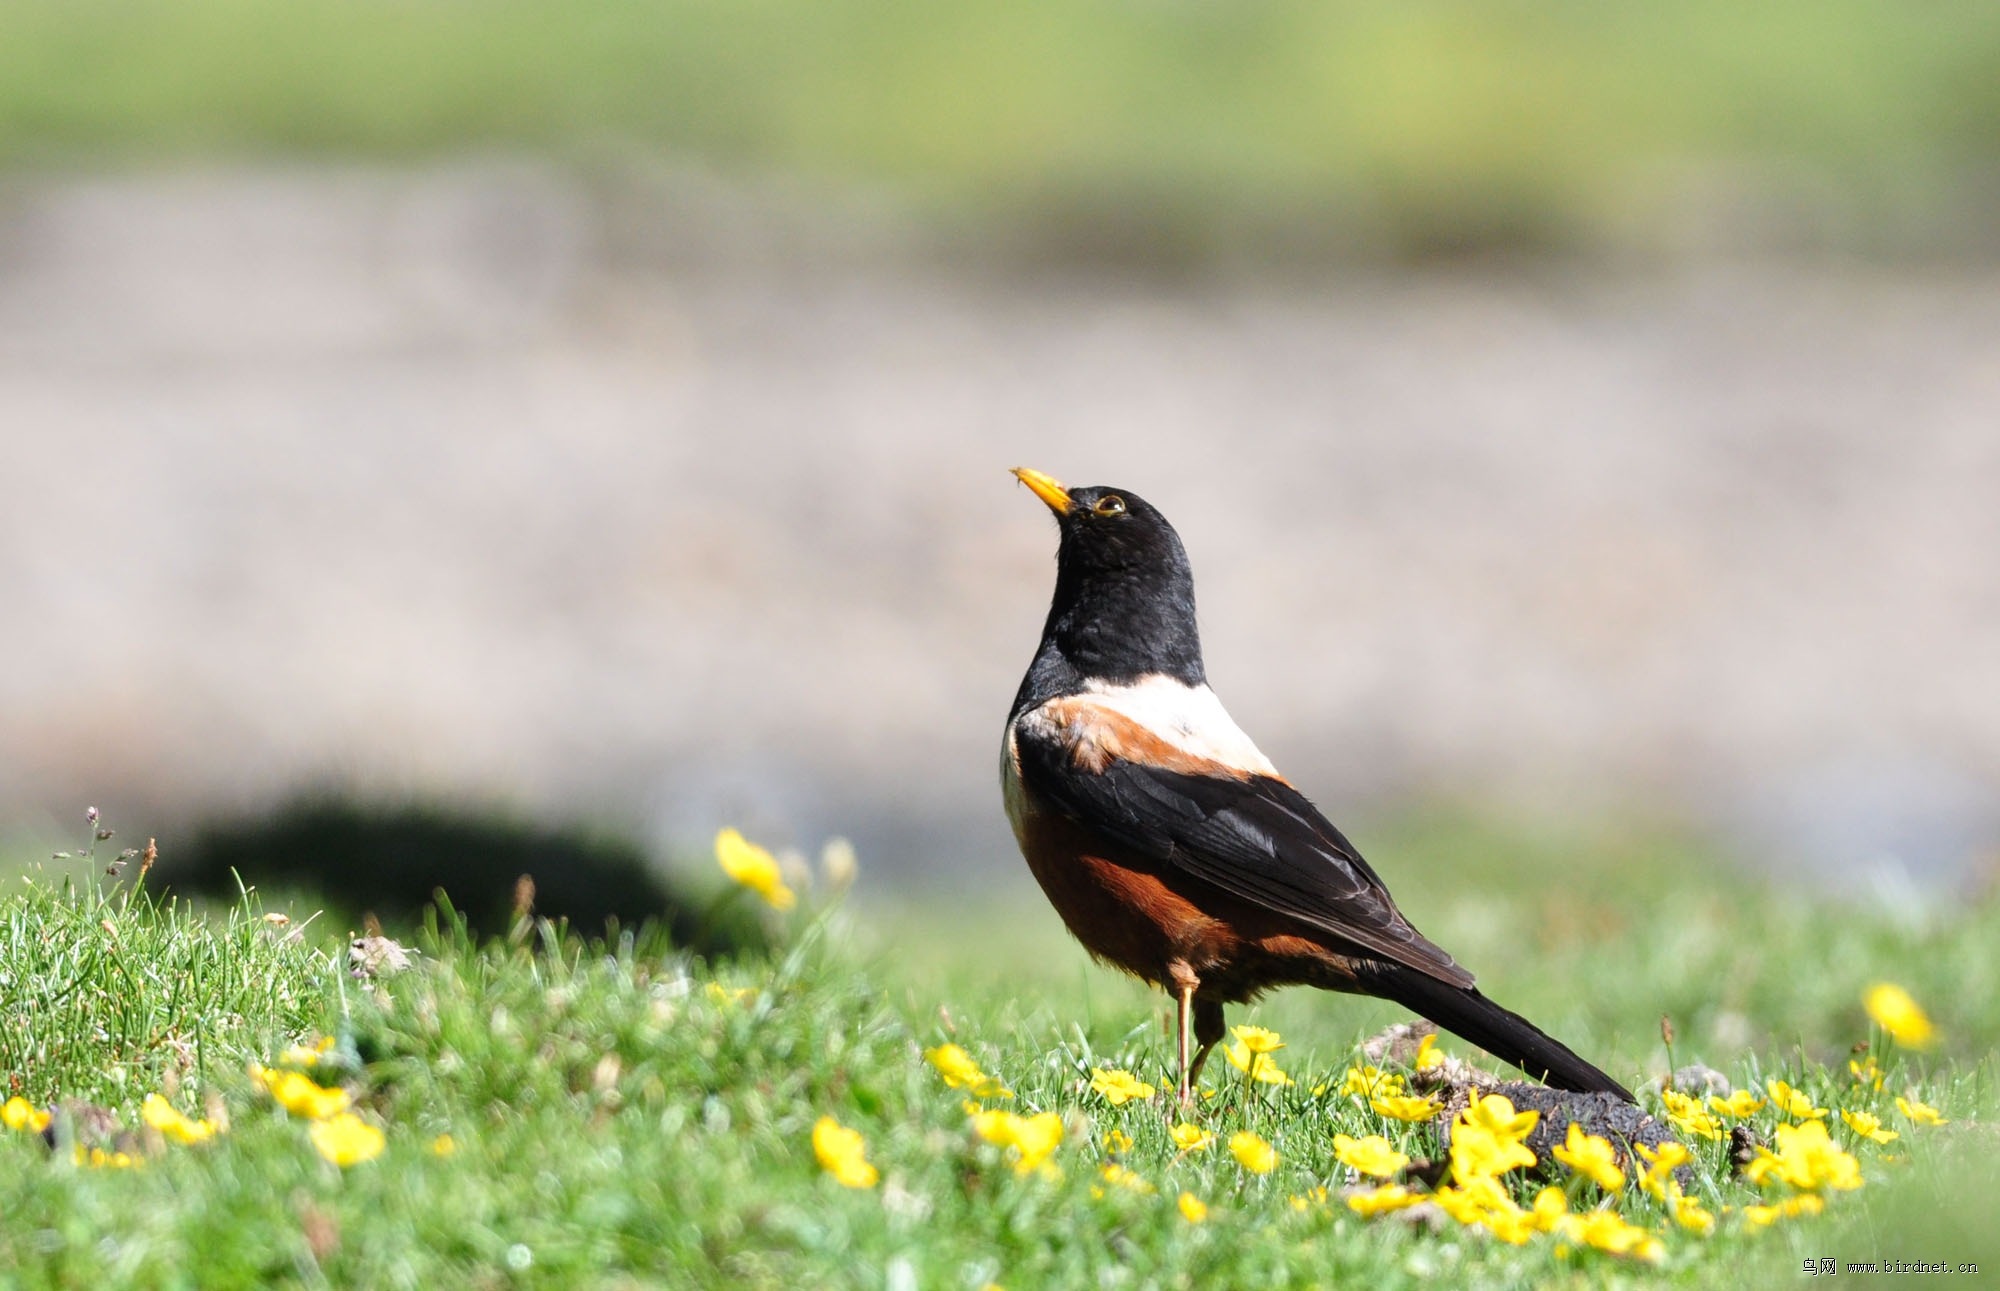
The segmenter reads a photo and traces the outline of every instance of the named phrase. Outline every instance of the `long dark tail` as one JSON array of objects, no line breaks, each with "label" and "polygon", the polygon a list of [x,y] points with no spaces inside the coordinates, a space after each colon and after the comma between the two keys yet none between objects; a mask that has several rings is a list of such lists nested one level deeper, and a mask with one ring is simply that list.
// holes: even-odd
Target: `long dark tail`
[{"label": "long dark tail", "polygon": [[1396,1002],[1556,1088],[1579,1092],[1608,1092],[1630,1103],[1634,1097],[1626,1088],[1525,1019],[1486,998],[1476,989],[1455,987],[1419,971],[1400,965],[1373,961],[1364,978],[1373,992]]}]

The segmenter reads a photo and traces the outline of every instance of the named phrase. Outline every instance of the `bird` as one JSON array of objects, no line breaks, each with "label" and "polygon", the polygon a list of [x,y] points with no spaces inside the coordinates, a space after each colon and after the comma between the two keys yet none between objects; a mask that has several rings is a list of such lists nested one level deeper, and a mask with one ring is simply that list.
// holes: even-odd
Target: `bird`
[{"label": "bird", "polygon": [[1224,1005],[1248,1003],[1275,986],[1301,985],[1392,1000],[1555,1088],[1633,1100],[1624,1086],[1522,1017],[1482,995],[1473,974],[1413,927],[1358,849],[1272,764],[1230,716],[1207,681],[1198,631],[1191,566],[1179,535],[1160,511],[1127,489],[1104,486],[1068,488],[1040,471],[1017,467],[1012,473],[1056,514],[1060,536],[1054,593],[1038,646],[1008,713],[1000,774],[1006,811],[1027,866],[1071,933],[1093,957],[1165,990],[1175,1001],[1180,1101],[1188,1104],[1202,1065],[1225,1031]]}]

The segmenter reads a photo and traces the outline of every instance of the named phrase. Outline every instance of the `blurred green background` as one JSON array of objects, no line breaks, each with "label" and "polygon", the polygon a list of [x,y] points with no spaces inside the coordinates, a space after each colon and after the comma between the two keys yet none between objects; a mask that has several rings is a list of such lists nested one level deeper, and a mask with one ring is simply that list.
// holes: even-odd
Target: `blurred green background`
[{"label": "blurred green background", "polygon": [[883,874],[945,891],[1021,876],[992,786],[993,744],[1048,596],[1049,531],[1003,473],[1016,462],[1138,490],[1176,519],[1198,566],[1212,678],[1240,721],[1338,820],[1413,820],[1439,809],[1581,829],[1640,819],[1768,872],[1905,908],[1990,887],[2000,833],[2000,640],[1994,354],[2000,351],[2000,9],[1971,3],[1602,4],[917,0],[17,0],[0,7],[0,590],[20,627],[0,643],[0,843],[28,855],[66,843],[86,803],[199,867],[202,836],[314,796],[457,808],[626,836],[653,858],[701,854],[722,823],[800,849],[846,834]]},{"label": "blurred green background", "polygon": [[583,160],[653,149],[732,172],[781,173],[836,184],[885,185],[943,220],[1028,229],[1035,247],[1098,257],[1171,259],[1352,253],[1424,256],[1490,249],[1674,248],[1734,211],[1754,239],[1901,253],[1989,244],[2000,142],[2000,13],[1981,3],[1682,3],[1139,3],[1135,0],[754,2],[489,0],[295,0],[15,0],[0,11],[0,157],[13,167],[258,158],[425,158],[478,149],[530,149]]}]

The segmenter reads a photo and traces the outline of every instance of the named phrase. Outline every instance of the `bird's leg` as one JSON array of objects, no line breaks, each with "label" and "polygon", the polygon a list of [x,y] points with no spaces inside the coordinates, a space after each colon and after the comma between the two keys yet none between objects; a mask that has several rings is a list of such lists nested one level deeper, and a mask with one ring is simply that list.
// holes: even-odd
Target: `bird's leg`
[{"label": "bird's leg", "polygon": [[1177,1062],[1179,1077],[1179,1102],[1185,1108],[1191,1101],[1191,1075],[1190,1066],[1191,1044],[1191,1021],[1195,986],[1189,985],[1178,989]]},{"label": "bird's leg", "polygon": [[1212,1048],[1223,1036],[1226,1030],[1224,1012],[1221,1002],[1213,999],[1194,999],[1193,1022],[1194,1036],[1199,1046],[1183,1077],[1183,1103],[1189,1102],[1196,1079]]},{"label": "bird's leg", "polygon": [[1184,1107],[1190,1103],[1192,1095],[1192,1075],[1190,1061],[1192,1018],[1194,1007],[1194,996],[1199,987],[1199,978],[1185,961],[1176,960],[1168,966],[1177,1002],[1177,1065],[1179,1076],[1179,1102]]}]

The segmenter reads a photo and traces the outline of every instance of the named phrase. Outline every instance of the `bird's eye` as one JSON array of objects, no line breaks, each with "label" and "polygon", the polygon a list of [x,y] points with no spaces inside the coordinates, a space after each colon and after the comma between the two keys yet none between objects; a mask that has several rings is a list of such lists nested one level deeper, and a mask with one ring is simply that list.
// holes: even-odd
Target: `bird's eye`
[{"label": "bird's eye", "polygon": [[1122,514],[1127,510],[1123,499],[1116,495],[1106,495],[1096,502],[1093,509],[1098,515],[1109,516]]}]

